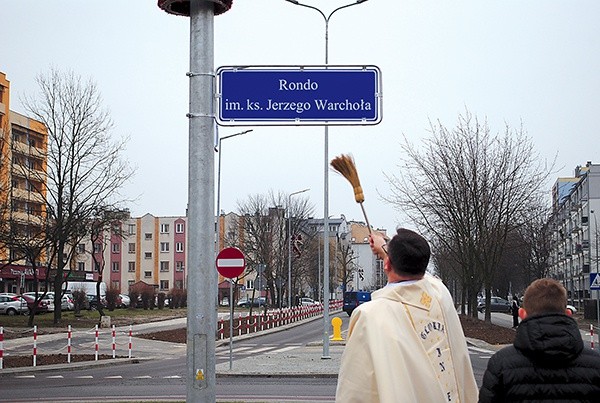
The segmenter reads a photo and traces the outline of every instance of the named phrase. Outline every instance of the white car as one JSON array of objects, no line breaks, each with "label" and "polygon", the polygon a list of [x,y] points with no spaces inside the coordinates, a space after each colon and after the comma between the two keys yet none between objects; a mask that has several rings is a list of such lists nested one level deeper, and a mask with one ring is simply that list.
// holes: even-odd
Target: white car
[{"label": "white car", "polygon": [[19,314],[24,314],[28,312],[27,302],[23,298],[19,296],[0,295],[0,314],[6,314],[11,316]]},{"label": "white car", "polygon": [[128,295],[124,294],[119,294],[120,302],[120,303],[119,307],[123,308],[127,308],[130,307],[130,302],[131,304],[130,298]]},{"label": "white car", "polygon": [[318,305],[319,303],[312,299],[307,297],[302,297],[300,301],[301,306],[307,306]]},{"label": "white car", "polygon": [[571,312],[571,314],[577,313],[577,309],[572,305],[567,304],[569,305],[566,306],[567,310],[570,310]]},{"label": "white car", "polygon": [[[72,294],[66,293],[62,296],[61,301],[61,311],[75,310],[74,309],[74,302],[72,298]],[[48,292],[47,295],[51,298],[52,302],[54,301],[54,297],[55,293],[53,292]]]}]

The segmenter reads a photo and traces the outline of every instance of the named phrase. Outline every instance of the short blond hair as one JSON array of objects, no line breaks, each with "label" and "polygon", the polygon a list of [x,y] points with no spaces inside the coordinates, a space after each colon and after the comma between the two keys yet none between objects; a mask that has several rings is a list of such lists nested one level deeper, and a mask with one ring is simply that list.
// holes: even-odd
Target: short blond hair
[{"label": "short blond hair", "polygon": [[548,278],[544,278],[533,281],[527,288],[524,295],[523,306],[529,315],[536,315],[548,313],[565,313],[567,301],[567,291],[558,281]]}]

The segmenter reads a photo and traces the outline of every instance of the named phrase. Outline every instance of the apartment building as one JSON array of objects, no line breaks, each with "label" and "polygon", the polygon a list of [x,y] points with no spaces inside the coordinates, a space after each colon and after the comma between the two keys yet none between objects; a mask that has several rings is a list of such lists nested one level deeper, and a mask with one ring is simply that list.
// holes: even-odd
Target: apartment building
[{"label": "apartment building", "polygon": [[[40,122],[10,109],[10,82],[4,73],[0,72],[0,220],[23,238],[34,237],[39,233],[46,216],[47,156],[48,136],[46,127]],[[0,271],[0,292],[17,292],[33,290],[33,270],[31,264],[16,247],[0,247],[0,263],[6,264]],[[41,255],[36,263],[45,265],[45,256]],[[43,279],[46,270],[38,270],[38,279]]]},{"label": "apartment building", "polygon": [[83,241],[77,247],[77,251],[70,265],[75,273],[86,273],[87,280],[97,280],[99,271],[103,273],[102,280],[106,283],[108,288],[118,289],[121,293],[128,293],[130,285],[141,282],[154,286],[157,292],[167,293],[173,289],[186,289],[185,272],[187,261],[187,217],[155,217],[149,213],[141,217],[131,218],[115,224],[92,245],[92,241]]},{"label": "apartment building", "polygon": [[586,166],[579,166],[575,168],[573,177],[559,178],[553,187],[552,194],[552,212],[549,222],[551,241],[551,249],[549,263],[549,275],[558,280],[564,285],[568,293],[569,302],[577,307],[582,308],[593,298],[590,288],[590,276],[600,272],[600,251],[599,246],[600,228],[598,227],[600,211],[600,165],[587,162]]}]

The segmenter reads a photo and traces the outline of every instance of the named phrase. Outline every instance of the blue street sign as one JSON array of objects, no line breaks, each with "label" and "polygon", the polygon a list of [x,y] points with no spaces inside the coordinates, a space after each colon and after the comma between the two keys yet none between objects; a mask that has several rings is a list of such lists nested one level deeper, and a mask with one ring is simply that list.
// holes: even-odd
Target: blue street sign
[{"label": "blue street sign", "polygon": [[590,290],[600,290],[600,278],[599,273],[590,273]]},{"label": "blue street sign", "polygon": [[248,67],[220,67],[217,71],[218,84],[217,105],[218,113],[217,119],[219,124],[227,126],[248,125],[371,125],[381,122],[381,82],[379,69],[374,66],[345,66],[277,67],[261,68],[257,66]]}]

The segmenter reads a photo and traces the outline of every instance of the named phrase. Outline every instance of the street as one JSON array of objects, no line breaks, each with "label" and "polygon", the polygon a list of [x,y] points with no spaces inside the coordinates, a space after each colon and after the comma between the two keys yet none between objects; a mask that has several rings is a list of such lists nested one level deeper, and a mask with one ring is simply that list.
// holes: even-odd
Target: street
[{"label": "street", "polygon": [[[61,401],[138,401],[143,400],[162,401],[184,401],[186,392],[185,381],[186,366],[185,349],[173,352],[172,343],[154,342],[156,351],[163,347],[164,359],[141,360],[137,363],[112,363],[107,365],[77,369],[33,371],[1,376],[2,392],[0,402]],[[300,375],[278,375],[257,373],[252,363],[270,361],[277,366],[309,351],[317,354],[310,367],[318,367],[339,360],[343,345],[331,346],[332,360],[320,360],[323,320],[313,320],[285,330],[248,338],[234,339],[231,364],[234,371],[231,375],[217,371],[216,393],[218,401],[290,401],[329,402],[334,400],[337,375],[335,368],[326,375],[310,375],[309,368],[298,368]],[[494,351],[476,346],[468,346],[476,379],[479,387],[488,361]],[[216,348],[217,367],[228,368],[230,347],[225,344]],[[510,314],[493,313],[492,322],[506,327],[512,324]],[[336,315],[343,319],[342,329],[347,329],[348,315],[341,313]],[[245,372],[250,376],[239,376],[236,371]]]}]

